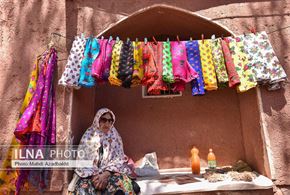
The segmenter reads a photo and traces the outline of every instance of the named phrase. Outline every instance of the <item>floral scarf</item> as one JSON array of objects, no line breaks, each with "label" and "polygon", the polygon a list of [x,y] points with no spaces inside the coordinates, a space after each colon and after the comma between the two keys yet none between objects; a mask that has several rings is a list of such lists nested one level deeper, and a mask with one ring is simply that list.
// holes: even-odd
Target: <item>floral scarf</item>
[{"label": "floral scarf", "polygon": [[[93,161],[93,167],[77,168],[75,171],[79,176],[83,178],[91,176],[95,173],[101,174],[105,171],[115,172],[129,175],[132,173],[130,169],[127,164],[127,158],[124,153],[122,140],[119,134],[113,125],[115,121],[115,117],[114,113],[110,110],[106,108],[101,108],[97,113],[95,117],[92,125],[86,131],[82,137],[79,146],[78,151],[85,150],[85,156],[78,160],[89,160]],[[104,114],[109,112],[110,113],[114,121],[111,128],[107,134],[102,132],[99,127],[100,117]],[[99,152],[102,147],[103,153],[101,157]]]}]

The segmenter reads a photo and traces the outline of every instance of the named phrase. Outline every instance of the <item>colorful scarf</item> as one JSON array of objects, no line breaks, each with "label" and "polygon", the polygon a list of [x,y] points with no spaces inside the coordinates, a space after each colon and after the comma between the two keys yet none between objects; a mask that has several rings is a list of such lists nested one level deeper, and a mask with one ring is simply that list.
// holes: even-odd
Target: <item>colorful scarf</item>
[{"label": "colorful scarf", "polygon": [[116,42],[113,47],[112,54],[112,60],[111,65],[110,74],[108,79],[111,85],[121,86],[122,85],[122,81],[119,79],[118,78],[118,73],[120,61],[120,56],[123,43],[122,41],[116,41]]},{"label": "colorful scarf", "polygon": [[259,32],[255,34],[250,34],[243,36],[239,36],[242,40],[244,44],[245,52],[248,55],[249,67],[253,72],[256,80],[259,83],[268,85],[268,90],[273,90],[281,88],[281,84],[287,80],[287,76],[276,55],[272,47],[267,34],[263,31],[264,32]]},{"label": "colorful scarf", "polygon": [[162,60],[163,66],[163,74],[162,72],[163,81],[167,82],[168,83],[173,83],[175,82],[174,79],[172,64],[172,59],[170,43],[168,40],[167,42],[163,42],[163,62]]},{"label": "colorful scarf", "polygon": [[[56,143],[56,107],[54,94],[53,79],[53,74],[56,67],[57,61],[57,54],[55,49],[51,49],[47,54],[44,61],[40,66],[39,77],[37,82],[35,91],[31,100],[29,104],[21,116],[17,124],[14,132],[15,136],[20,142],[23,145],[51,145]],[[20,172],[16,182],[16,193],[18,194],[21,188],[27,180],[29,178],[41,189],[46,185],[45,178],[41,178],[48,172],[46,171],[42,174],[36,171],[20,170]],[[33,179],[30,176],[34,174]],[[36,177],[40,180],[37,181]]]},{"label": "colorful scarf", "polygon": [[143,59],[142,61],[143,55],[143,46],[142,48],[143,43],[142,42],[138,42],[134,41],[133,43],[134,53],[134,62],[133,71],[132,82],[132,86],[136,86],[140,84],[142,79],[143,79],[144,74]]},{"label": "colorful scarf", "polygon": [[198,41],[201,59],[202,69],[205,86],[205,89],[208,90],[217,90],[218,87],[217,84],[215,69],[213,62],[212,49],[212,47],[211,40],[200,40]]},{"label": "colorful scarf", "polygon": [[188,62],[187,57],[185,42],[186,41],[177,42],[179,41],[174,41],[170,43],[171,45],[172,63],[174,79],[175,81],[173,85],[173,91],[184,91],[185,87],[185,84],[192,81],[193,80],[198,77],[198,75],[196,71],[192,68]]},{"label": "colorful scarf", "polygon": [[80,76],[79,85],[86,87],[93,87],[95,84],[95,80],[92,76],[91,72],[92,68],[92,64],[97,57],[99,53],[100,49],[100,46],[97,39],[92,37],[88,39],[87,40],[86,45],[84,53],[84,58],[82,61]]},{"label": "colorful scarf", "polygon": [[156,67],[157,70],[155,76],[152,78],[154,79],[153,83],[148,85],[148,94],[153,94],[157,95],[162,93],[160,92],[163,91],[168,90],[168,86],[163,82],[162,75],[163,65],[162,67],[162,62],[163,56],[162,58],[163,52],[163,42],[158,42],[157,44],[154,43],[150,43],[152,47],[153,51],[153,55],[154,63]]},{"label": "colorful scarf", "polygon": [[201,95],[205,94],[204,83],[203,79],[202,70],[201,64],[199,47],[198,42],[197,40],[193,41],[187,41],[186,44],[186,48],[188,61],[191,66],[198,74],[198,78],[196,78],[191,82],[192,94],[193,95]]},{"label": "colorful scarf", "polygon": [[[30,134],[36,133],[45,137],[37,141],[40,141],[42,145],[45,144],[43,139],[46,138],[47,130],[48,119],[52,119],[49,130],[51,130],[54,135],[52,136],[50,140],[47,140],[49,144],[55,144],[55,137],[54,139],[56,129],[55,124],[55,118],[54,113],[50,113],[49,111],[55,111],[55,102],[53,102],[54,95],[54,91],[52,83],[52,79],[54,70],[57,62],[57,57],[56,50],[52,49],[47,57],[40,70],[39,80],[38,78],[36,90],[28,106],[25,110],[23,114],[17,124],[14,133],[17,139],[23,144],[30,144]],[[33,126],[38,128],[34,129],[32,128]],[[35,123],[39,123],[38,125]]]},{"label": "colorful scarf", "polygon": [[234,38],[228,37],[229,38],[225,38],[228,43],[229,41],[229,45],[232,56],[234,62],[235,68],[239,76],[240,80],[240,85],[237,86],[237,91],[240,92],[244,92],[250,89],[255,87],[257,84],[254,77],[251,69],[249,69],[247,56],[244,52],[244,46],[242,41],[238,38]]},{"label": "colorful scarf", "polygon": [[222,49],[221,43],[221,39],[219,38],[217,39],[212,39],[212,50],[213,62],[214,64],[217,77],[218,83],[220,87],[224,87],[228,86],[228,81],[229,81],[227,72],[225,64],[225,61]]},{"label": "colorful scarf", "polygon": [[[43,61],[43,56],[39,56],[35,62],[33,66],[33,69],[31,75],[30,80],[26,94],[20,110],[19,119],[20,119],[23,113],[29,104],[32,98],[35,91],[39,73],[39,65],[44,62]],[[11,190],[12,191],[16,191],[15,185],[15,181],[17,177],[17,172],[14,170],[8,170],[6,171],[0,171],[0,193],[3,194],[9,194]],[[11,169],[11,165],[12,153],[13,149],[16,149],[21,147],[18,142],[17,142],[15,137],[13,137],[9,148],[8,153],[2,165],[2,169]],[[47,55],[45,52],[44,56]]]},{"label": "colorful scarf", "polygon": [[229,44],[226,40],[222,39],[221,38],[221,42],[222,50],[224,55],[225,61],[225,63],[227,70],[229,81],[229,87],[234,87],[239,84],[240,84],[240,79],[238,74],[235,68],[235,67],[231,53],[229,48]]},{"label": "colorful scarf", "polygon": [[96,78],[97,82],[102,82],[107,81],[109,76],[111,63],[112,59],[112,51],[115,41],[106,39],[101,39],[100,41],[99,39],[100,48],[100,52],[98,56],[92,65],[92,76],[94,76]]},{"label": "colorful scarf", "polygon": [[[149,42],[143,44],[143,60],[144,72],[144,76],[142,80],[142,84],[146,86],[151,85],[154,81],[157,76],[158,78],[158,72],[155,60],[154,59],[154,52],[153,47],[155,47],[153,43]],[[155,51],[157,50],[156,48]]]},{"label": "colorful scarf", "polygon": [[132,78],[134,62],[134,49],[131,41],[126,41],[125,43],[124,41],[121,51],[120,62],[118,72],[118,80],[119,78],[122,82],[122,86],[125,88],[130,88],[132,82]]},{"label": "colorful scarf", "polygon": [[81,36],[76,36],[74,41],[73,42],[69,57],[63,73],[60,80],[58,82],[59,85],[62,85],[66,87],[72,87],[78,89],[80,88],[79,83],[80,71],[81,67],[81,63],[84,57],[84,50],[86,42],[86,40],[84,36],[83,35]]}]

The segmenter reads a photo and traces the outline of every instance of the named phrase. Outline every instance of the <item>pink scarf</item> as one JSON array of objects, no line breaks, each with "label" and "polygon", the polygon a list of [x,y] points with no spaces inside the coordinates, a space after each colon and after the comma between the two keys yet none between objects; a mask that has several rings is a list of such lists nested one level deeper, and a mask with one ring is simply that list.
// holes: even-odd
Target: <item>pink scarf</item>
[{"label": "pink scarf", "polygon": [[198,78],[198,74],[189,64],[187,59],[185,41],[177,42],[179,41],[172,41],[171,43],[172,63],[173,73],[175,82],[173,85],[173,91],[184,91],[185,87],[185,84],[191,81],[196,78]]},{"label": "pink scarf", "polygon": [[98,56],[92,65],[92,76],[94,76],[96,78],[97,82],[101,83],[108,80],[109,75],[110,71],[111,62],[112,58],[112,51],[115,41],[106,39],[100,39],[98,41],[100,45],[100,52]]}]

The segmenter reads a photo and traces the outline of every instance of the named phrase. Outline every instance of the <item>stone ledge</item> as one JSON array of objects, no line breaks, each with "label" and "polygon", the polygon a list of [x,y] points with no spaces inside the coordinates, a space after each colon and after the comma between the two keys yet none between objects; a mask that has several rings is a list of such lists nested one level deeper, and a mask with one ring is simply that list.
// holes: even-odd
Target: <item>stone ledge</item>
[{"label": "stone ledge", "polygon": [[251,182],[237,181],[233,181],[227,180],[215,183],[211,183],[199,176],[195,176],[187,169],[169,169],[165,170],[160,170],[160,175],[152,177],[138,177],[137,182],[141,188],[141,195],[158,194],[181,194],[201,192],[226,191],[237,191],[260,190],[266,190],[265,192],[272,189],[273,183],[270,179],[264,176],[260,175],[255,179]]}]

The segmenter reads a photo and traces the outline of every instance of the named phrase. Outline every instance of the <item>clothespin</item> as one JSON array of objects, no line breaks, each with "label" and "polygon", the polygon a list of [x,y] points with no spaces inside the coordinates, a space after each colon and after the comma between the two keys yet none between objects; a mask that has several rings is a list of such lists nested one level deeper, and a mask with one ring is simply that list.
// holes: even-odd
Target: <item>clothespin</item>
[{"label": "clothespin", "polygon": [[120,39],[117,35],[116,40],[118,43],[120,40]]},{"label": "clothespin", "polygon": [[145,36],[144,41],[144,42],[146,46],[148,41],[146,37]]},{"label": "clothespin", "polygon": [[152,37],[154,44],[158,45],[157,44],[158,42],[156,40],[154,36],[152,36]]},{"label": "clothespin", "polygon": [[130,40],[131,39],[127,37],[127,44]]},{"label": "clothespin", "polygon": [[190,37],[190,41],[193,41],[193,39],[194,38]]},{"label": "clothespin", "polygon": [[176,36],[178,43],[180,43],[180,40],[178,35]]},{"label": "clothespin", "polygon": [[214,33],[211,37],[212,40],[215,40],[216,38]]},{"label": "clothespin", "polygon": [[102,36],[101,38],[103,41],[104,37],[104,36]]},{"label": "clothespin", "polygon": [[170,40],[168,36],[167,38],[167,42],[170,42]]},{"label": "clothespin", "polygon": [[256,30],[254,26],[250,25],[249,24],[248,28],[251,33],[256,34]]},{"label": "clothespin", "polygon": [[138,38],[137,39],[136,37],[135,42],[138,42]]},{"label": "clothespin", "polygon": [[113,38],[111,35],[109,38],[109,42],[111,42]]},{"label": "clothespin", "polygon": [[83,33],[81,33],[81,37],[84,38],[85,38],[85,34]]},{"label": "clothespin", "polygon": [[202,42],[203,44],[204,42],[204,34],[201,34]]}]

